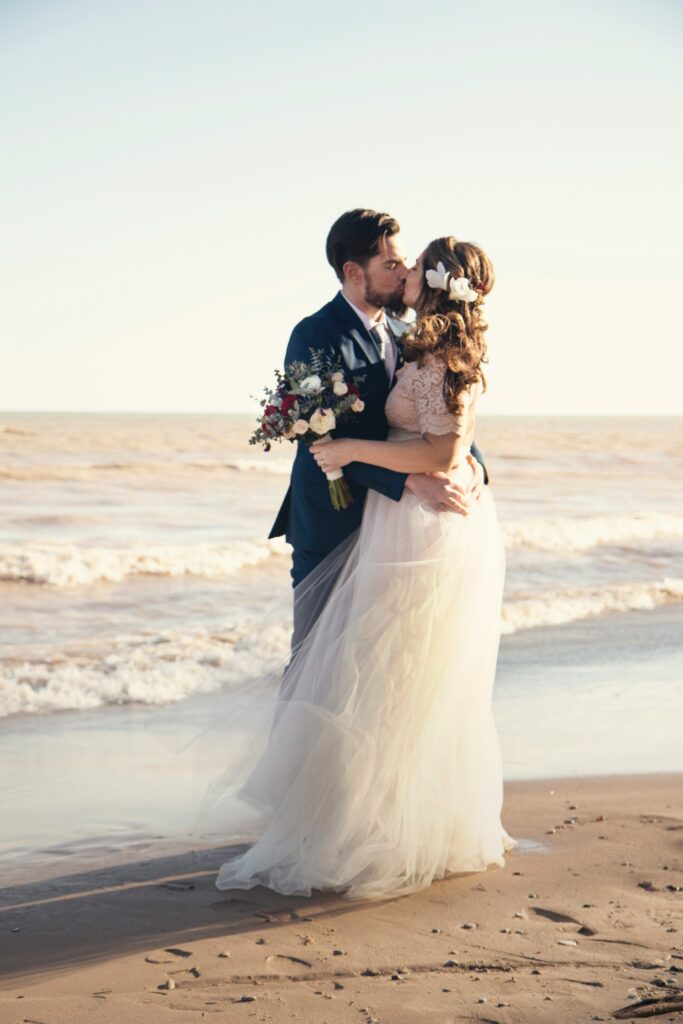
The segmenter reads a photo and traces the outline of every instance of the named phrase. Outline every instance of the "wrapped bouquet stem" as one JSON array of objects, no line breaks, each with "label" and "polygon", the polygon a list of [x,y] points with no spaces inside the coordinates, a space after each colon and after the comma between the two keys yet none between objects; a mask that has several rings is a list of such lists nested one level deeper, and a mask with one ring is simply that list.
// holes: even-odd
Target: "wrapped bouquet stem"
[{"label": "wrapped bouquet stem", "polygon": [[[325,473],[328,485],[331,501],[334,508],[339,511],[348,507],[354,501],[348,484],[340,467]],[[331,441],[331,436],[329,433],[317,438],[317,443],[324,443]]]}]

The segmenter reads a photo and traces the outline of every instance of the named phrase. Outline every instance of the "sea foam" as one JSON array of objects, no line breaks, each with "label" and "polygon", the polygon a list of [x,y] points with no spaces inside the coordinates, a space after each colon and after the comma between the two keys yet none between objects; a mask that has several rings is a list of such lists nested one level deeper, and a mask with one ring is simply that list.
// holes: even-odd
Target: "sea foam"
[{"label": "sea foam", "polygon": [[[92,708],[109,704],[167,704],[201,693],[259,678],[283,667],[287,659],[291,632],[291,619],[282,615],[278,621],[253,621],[210,630],[203,627],[107,637],[52,648],[47,654],[22,661],[16,658],[0,663],[0,717],[16,714]],[[683,579],[666,579],[652,583],[627,583],[592,589],[571,588],[514,597],[503,605],[501,626],[504,634],[546,626],[565,624],[610,613],[653,609],[663,605],[683,602]]]},{"label": "sea foam", "polygon": [[665,605],[683,602],[683,579],[667,578],[653,582],[628,582],[596,588],[571,588],[541,591],[535,595],[523,596],[505,603],[502,615],[502,633],[508,634],[521,630],[552,625],[559,625],[594,617],[607,613],[649,610]]},{"label": "sea foam", "polygon": [[[234,575],[244,568],[261,564],[290,552],[289,546],[281,537],[273,540],[236,541],[228,544],[164,545],[138,545],[129,547],[83,546],[55,541],[21,544],[0,544],[0,580],[69,587],[104,581],[117,582],[136,575],[217,577]],[[642,513],[616,516],[548,519],[540,517],[508,521],[501,524],[507,549],[534,549],[560,554],[584,551],[601,546],[639,546],[658,540],[683,538],[683,516],[657,513]]]},{"label": "sea foam", "polygon": [[167,630],[154,634],[129,635],[54,650],[46,657],[0,664],[0,718],[14,714],[89,709],[104,705],[137,703],[158,705],[176,702],[193,695],[253,679],[284,666],[288,655],[291,630],[288,622],[245,624],[212,631],[201,627],[183,631]]},{"label": "sea foam", "polygon": [[639,513],[597,517],[549,518],[537,517],[503,523],[502,527],[508,549],[528,547],[554,552],[584,551],[598,546],[617,545],[627,545],[667,538],[683,538],[683,516],[654,512]]},{"label": "sea foam", "polygon": [[234,575],[247,566],[254,566],[286,553],[289,549],[285,541],[279,538],[265,541],[238,541],[225,545],[205,544],[187,545],[144,545],[121,548],[99,546],[85,547],[59,542],[37,542],[26,545],[0,544],[0,580],[50,585],[62,588],[94,583],[98,581],[118,582],[133,575],[151,575],[173,577],[189,575],[209,578]]}]

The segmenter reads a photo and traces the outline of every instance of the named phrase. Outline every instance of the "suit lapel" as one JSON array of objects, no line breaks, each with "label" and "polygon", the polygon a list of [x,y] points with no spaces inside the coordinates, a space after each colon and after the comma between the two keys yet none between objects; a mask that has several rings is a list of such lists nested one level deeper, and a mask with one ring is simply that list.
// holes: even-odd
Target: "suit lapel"
[{"label": "suit lapel", "polygon": [[389,388],[384,361],[382,360],[377,343],[367,330],[340,291],[331,302],[335,312],[344,325],[346,333],[351,337],[356,351],[356,355],[384,385],[385,389]]}]

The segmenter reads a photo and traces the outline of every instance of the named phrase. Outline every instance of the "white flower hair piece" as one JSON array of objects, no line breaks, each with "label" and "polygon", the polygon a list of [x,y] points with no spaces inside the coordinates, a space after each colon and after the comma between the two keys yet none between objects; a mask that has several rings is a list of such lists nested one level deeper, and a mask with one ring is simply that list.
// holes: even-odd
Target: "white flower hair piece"
[{"label": "white flower hair piece", "polygon": [[450,271],[447,271],[443,262],[439,260],[436,270],[429,268],[425,274],[427,283],[430,288],[443,290],[448,292],[450,298],[455,301],[460,301],[468,303],[475,301],[479,293],[470,287],[470,283],[468,277],[453,277]]}]

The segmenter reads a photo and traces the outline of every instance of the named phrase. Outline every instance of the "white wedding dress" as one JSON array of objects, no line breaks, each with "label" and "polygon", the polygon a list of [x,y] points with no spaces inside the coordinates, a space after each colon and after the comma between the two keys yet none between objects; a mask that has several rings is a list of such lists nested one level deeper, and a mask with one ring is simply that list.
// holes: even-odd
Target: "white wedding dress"
[{"label": "white wedding dress", "polygon": [[[319,618],[286,671],[278,695],[269,697],[266,717],[246,731],[221,777],[211,787],[212,818],[222,838],[254,841],[250,848],[222,864],[215,885],[222,890],[265,886],[284,894],[310,895],[312,889],[340,891],[348,899],[377,898],[415,891],[452,873],[484,871],[489,865],[505,866],[504,853],[517,845],[502,826],[502,764],[492,708],[505,564],[504,548],[489,486],[468,516],[432,512],[408,491],[397,503],[372,490],[367,495],[361,528],[300,585],[314,603],[326,580],[338,576]],[[442,399],[443,365],[430,358],[421,369],[413,362],[403,368],[385,406],[392,440],[459,430],[465,450],[469,450],[476,393],[467,392],[459,424]]]}]

